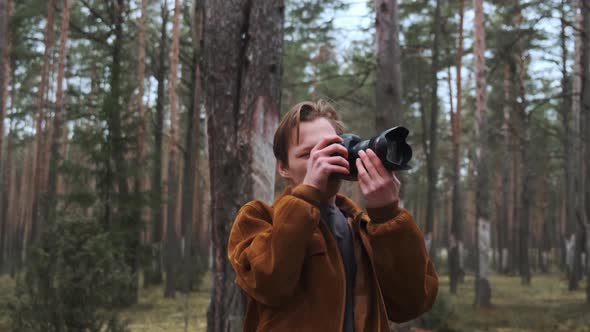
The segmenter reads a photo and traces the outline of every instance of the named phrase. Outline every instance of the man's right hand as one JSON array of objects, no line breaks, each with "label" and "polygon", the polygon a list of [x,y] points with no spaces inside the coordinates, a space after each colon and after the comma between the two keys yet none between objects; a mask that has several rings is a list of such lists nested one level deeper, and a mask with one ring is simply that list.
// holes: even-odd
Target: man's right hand
[{"label": "man's right hand", "polygon": [[314,187],[324,193],[326,191],[329,178],[332,173],[349,174],[349,164],[347,160],[348,151],[342,144],[332,144],[343,142],[341,137],[334,135],[324,137],[310,152],[310,156],[307,163],[307,171],[303,183]]}]

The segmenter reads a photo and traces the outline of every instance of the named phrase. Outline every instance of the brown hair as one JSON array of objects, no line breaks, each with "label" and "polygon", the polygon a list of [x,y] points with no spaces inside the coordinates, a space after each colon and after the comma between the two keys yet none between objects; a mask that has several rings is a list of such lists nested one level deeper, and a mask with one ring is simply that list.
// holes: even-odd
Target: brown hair
[{"label": "brown hair", "polygon": [[305,122],[312,121],[319,118],[325,118],[331,123],[337,134],[343,134],[345,126],[340,120],[338,114],[333,106],[325,100],[320,99],[316,101],[307,101],[301,102],[292,107],[283,117],[274,135],[273,150],[276,159],[288,166],[288,150],[291,138],[292,130],[296,128],[296,144],[299,144],[299,126],[300,122]]}]

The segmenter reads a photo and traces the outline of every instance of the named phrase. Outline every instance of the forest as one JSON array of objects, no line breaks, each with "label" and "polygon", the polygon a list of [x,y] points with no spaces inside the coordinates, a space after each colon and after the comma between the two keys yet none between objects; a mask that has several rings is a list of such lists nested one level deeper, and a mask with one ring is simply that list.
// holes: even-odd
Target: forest
[{"label": "forest", "polygon": [[[227,258],[228,233],[240,207],[254,198],[270,203],[288,185],[276,172],[272,152],[273,136],[282,115],[299,101],[325,99],[336,107],[348,131],[368,139],[395,125],[408,128],[413,154],[410,170],[396,173],[402,183],[401,204],[415,216],[439,275],[439,292],[433,309],[406,324],[391,324],[392,331],[590,331],[590,179],[590,85],[590,2],[583,0],[275,0],[102,0],[0,0],[0,331],[240,331],[247,300],[234,281],[235,275]],[[342,193],[362,203],[363,198],[357,182],[344,183]]]}]

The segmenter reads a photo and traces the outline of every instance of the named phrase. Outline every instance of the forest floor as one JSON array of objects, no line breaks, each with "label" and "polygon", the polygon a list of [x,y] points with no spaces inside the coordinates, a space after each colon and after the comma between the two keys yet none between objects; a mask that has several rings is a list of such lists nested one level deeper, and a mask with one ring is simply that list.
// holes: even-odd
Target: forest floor
[{"label": "forest floor", "polygon": [[[492,297],[492,307],[488,309],[477,309],[472,306],[473,298],[473,278],[469,275],[461,285],[457,296],[450,296],[448,290],[448,277],[444,276],[440,279],[439,295],[435,309],[424,319],[436,323],[435,331],[496,331],[500,332],[527,331],[583,331],[590,332],[590,306],[584,304],[585,296],[585,281],[580,283],[581,289],[574,292],[568,291],[566,278],[555,275],[534,275],[531,286],[520,286],[520,278],[495,275],[491,277]],[[164,299],[162,287],[141,288],[139,303],[123,311],[120,316],[128,321],[131,331],[153,332],[160,331],[174,332],[187,331],[206,331],[206,314],[209,297],[210,278],[206,277],[200,288],[188,296],[178,292],[175,299]],[[13,297],[14,280],[7,276],[0,276],[0,331],[10,331],[8,313],[6,305]]]},{"label": "forest floor", "polygon": [[[518,331],[583,331],[590,332],[590,305],[585,305],[585,280],[580,283],[581,289],[572,292],[568,291],[567,280],[561,275],[534,275],[530,286],[521,286],[519,276],[493,275],[490,280],[492,292],[491,302],[492,308],[480,309],[473,307],[474,291],[474,276],[467,276],[464,283],[459,285],[458,295],[452,297],[449,292],[449,284],[448,275],[440,278],[438,314],[447,312],[446,317],[436,330],[459,331],[495,331],[499,332]],[[440,310],[441,306],[447,309]],[[440,304],[445,302],[446,306]]]}]

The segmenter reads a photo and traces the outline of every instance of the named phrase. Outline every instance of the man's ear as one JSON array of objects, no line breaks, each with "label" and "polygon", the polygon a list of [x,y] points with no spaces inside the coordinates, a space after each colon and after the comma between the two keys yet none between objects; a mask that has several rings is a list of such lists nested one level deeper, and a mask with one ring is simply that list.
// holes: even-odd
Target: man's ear
[{"label": "man's ear", "polygon": [[281,176],[282,177],[286,179],[291,179],[290,175],[290,171],[288,167],[282,161],[278,160],[277,161],[276,166],[277,170]]}]

